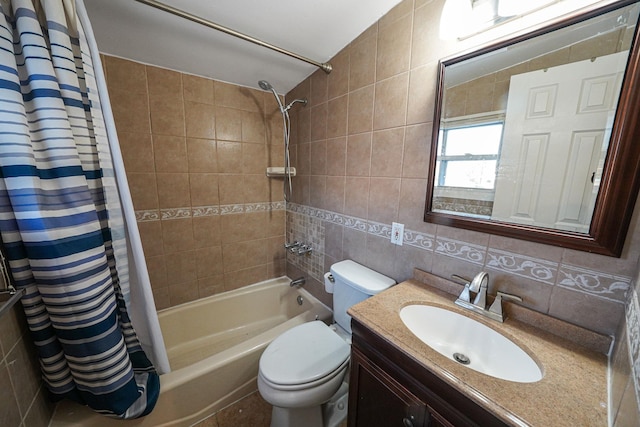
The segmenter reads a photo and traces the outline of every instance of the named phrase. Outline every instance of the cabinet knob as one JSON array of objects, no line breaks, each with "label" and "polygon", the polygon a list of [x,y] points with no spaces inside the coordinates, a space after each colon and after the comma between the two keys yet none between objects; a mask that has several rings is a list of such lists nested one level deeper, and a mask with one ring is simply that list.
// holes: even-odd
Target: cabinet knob
[{"label": "cabinet knob", "polygon": [[414,427],[413,420],[413,416],[409,417],[407,417],[403,418],[403,425],[406,427]]}]

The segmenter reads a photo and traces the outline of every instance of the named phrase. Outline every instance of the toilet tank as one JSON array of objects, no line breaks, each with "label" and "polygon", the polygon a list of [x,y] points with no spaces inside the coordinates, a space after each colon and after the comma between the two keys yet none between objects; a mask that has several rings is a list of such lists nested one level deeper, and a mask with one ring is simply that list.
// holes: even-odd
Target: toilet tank
[{"label": "toilet tank", "polygon": [[334,319],[336,323],[351,335],[351,317],[347,314],[347,310],[353,305],[394,285],[396,282],[392,279],[355,262],[350,260],[345,260],[332,265],[330,271],[334,278],[335,282],[333,296],[333,301]]}]

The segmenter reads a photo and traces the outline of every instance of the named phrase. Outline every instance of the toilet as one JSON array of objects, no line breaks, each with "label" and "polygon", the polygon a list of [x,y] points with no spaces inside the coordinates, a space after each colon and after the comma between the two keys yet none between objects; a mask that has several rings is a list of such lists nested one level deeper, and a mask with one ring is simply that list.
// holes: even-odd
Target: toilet
[{"label": "toilet", "polygon": [[320,321],[312,321],[292,328],[280,335],[269,344],[262,355],[259,364],[258,388],[264,400],[273,405],[271,427],[335,427],[345,419],[347,411],[347,373],[349,365],[351,336],[351,318],[347,313],[349,307],[394,285],[394,280],[350,260],[345,260],[332,265],[330,270],[333,282],[326,278],[325,285],[329,292],[333,291],[334,322],[330,327]]}]

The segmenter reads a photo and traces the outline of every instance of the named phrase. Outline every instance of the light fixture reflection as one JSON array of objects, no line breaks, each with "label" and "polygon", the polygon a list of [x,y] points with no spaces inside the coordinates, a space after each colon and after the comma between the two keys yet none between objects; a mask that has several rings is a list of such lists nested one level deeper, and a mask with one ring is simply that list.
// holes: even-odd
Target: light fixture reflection
[{"label": "light fixture reflection", "polygon": [[539,8],[555,1],[556,0],[525,0],[527,1],[519,0],[498,0],[498,15],[503,17],[507,17],[521,15],[526,13],[532,10]]},{"label": "light fixture reflection", "polygon": [[471,0],[446,0],[442,13],[440,23],[440,38],[443,40],[452,40],[457,38],[462,34],[468,32],[472,19],[472,4]]}]

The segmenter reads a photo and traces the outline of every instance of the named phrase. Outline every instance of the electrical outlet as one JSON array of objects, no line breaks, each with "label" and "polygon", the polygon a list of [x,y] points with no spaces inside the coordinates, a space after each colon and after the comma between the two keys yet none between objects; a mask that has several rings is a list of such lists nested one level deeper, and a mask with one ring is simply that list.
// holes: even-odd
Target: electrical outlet
[{"label": "electrical outlet", "polygon": [[392,244],[396,244],[397,245],[402,246],[403,242],[404,226],[404,224],[397,223],[393,222],[392,224],[391,235],[390,240]]}]

